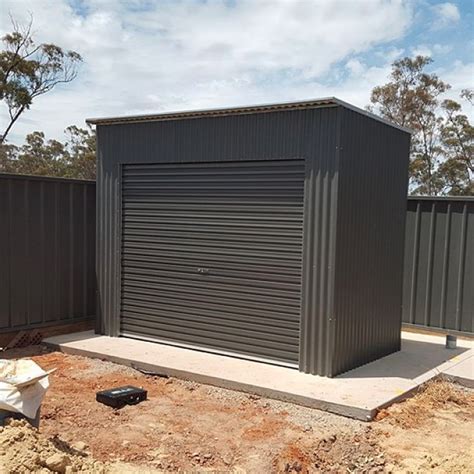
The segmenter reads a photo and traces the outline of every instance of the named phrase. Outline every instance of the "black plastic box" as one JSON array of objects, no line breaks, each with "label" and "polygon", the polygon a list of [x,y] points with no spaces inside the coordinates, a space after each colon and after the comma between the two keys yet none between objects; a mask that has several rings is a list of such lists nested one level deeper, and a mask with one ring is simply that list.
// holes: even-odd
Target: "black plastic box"
[{"label": "black plastic box", "polygon": [[128,385],[112,389],[101,391],[96,393],[96,400],[99,402],[114,408],[120,408],[126,405],[132,405],[137,404],[147,399],[147,391],[143,389]]}]

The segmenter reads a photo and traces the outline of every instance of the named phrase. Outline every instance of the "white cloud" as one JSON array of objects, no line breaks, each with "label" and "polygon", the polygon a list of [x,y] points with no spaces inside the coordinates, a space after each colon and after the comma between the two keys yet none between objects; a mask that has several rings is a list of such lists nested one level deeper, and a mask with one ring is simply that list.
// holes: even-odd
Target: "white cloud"
[{"label": "white cloud", "polygon": [[451,85],[451,89],[446,93],[446,97],[453,99],[461,103],[464,113],[469,117],[470,121],[474,122],[474,107],[467,101],[460,98],[460,94],[463,89],[473,88],[474,68],[474,61],[466,64],[456,59],[449,69],[443,68],[436,70],[436,72],[443,80]]},{"label": "white cloud", "polygon": [[385,61],[392,62],[399,58],[404,54],[405,50],[402,48],[389,47],[389,49],[385,48],[382,50],[376,51],[375,54],[378,58],[381,58],[385,60]]},{"label": "white cloud", "polygon": [[[83,125],[85,117],[129,114],[201,107],[212,107],[300,99],[325,95],[362,96],[351,92],[353,77],[333,88],[322,85],[332,66],[343,61],[352,69],[352,76],[362,77],[366,66],[351,57],[402,37],[412,22],[411,4],[396,0],[368,0],[364,1],[326,0],[293,2],[272,0],[214,1],[170,1],[46,0],[35,2],[24,0],[2,0],[2,10],[11,12],[19,19],[27,17],[28,10],[33,12],[37,40],[56,43],[66,48],[76,50],[83,55],[85,62],[75,82],[58,88],[37,100],[16,126],[11,138],[21,142],[26,133],[36,129],[44,130],[48,136],[60,137],[63,129],[72,123]],[[0,29],[2,34],[11,27],[3,14]]]},{"label": "white cloud", "polygon": [[436,16],[436,19],[434,25],[435,27],[440,28],[456,23],[460,20],[461,16],[458,8],[455,4],[448,2],[434,5],[433,10]]},{"label": "white cloud", "polygon": [[425,44],[421,44],[411,48],[410,52],[413,57],[418,55],[431,57],[438,56],[446,55],[453,50],[453,46],[449,44],[441,44],[437,43],[430,46]]},{"label": "white cloud", "polygon": [[433,50],[436,54],[443,55],[447,54],[453,50],[453,46],[449,44],[438,44],[438,43],[433,45]]},{"label": "white cloud", "polygon": [[369,103],[371,91],[375,86],[383,84],[388,81],[388,77],[391,71],[391,65],[392,61],[388,60],[383,64],[379,66],[373,66],[360,68],[357,74],[353,74],[345,81],[340,86],[340,93],[337,95],[342,99],[363,108]]},{"label": "white cloud", "polygon": [[357,59],[351,58],[346,64],[346,68],[350,71],[351,75],[356,76],[360,75],[365,69],[365,67],[362,62]]},{"label": "white cloud", "polygon": [[433,54],[431,50],[428,46],[422,44],[415,47],[411,49],[411,52],[413,56],[426,56],[431,57]]},{"label": "white cloud", "polygon": [[466,64],[461,61],[457,60],[448,68],[442,68],[437,71],[438,75],[444,80],[452,85],[452,90],[456,92],[464,89],[473,87],[474,69],[474,61]]}]

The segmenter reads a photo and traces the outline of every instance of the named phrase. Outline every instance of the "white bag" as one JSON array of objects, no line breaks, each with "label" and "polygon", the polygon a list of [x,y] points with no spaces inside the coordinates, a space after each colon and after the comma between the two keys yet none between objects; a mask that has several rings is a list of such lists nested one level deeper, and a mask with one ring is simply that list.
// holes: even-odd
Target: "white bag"
[{"label": "white bag", "polygon": [[45,371],[33,361],[28,359],[14,360],[0,360],[0,409],[6,410],[12,412],[20,413],[29,418],[35,418],[38,409],[41,405],[44,396],[49,386],[49,381],[48,376],[53,370],[49,371]]}]

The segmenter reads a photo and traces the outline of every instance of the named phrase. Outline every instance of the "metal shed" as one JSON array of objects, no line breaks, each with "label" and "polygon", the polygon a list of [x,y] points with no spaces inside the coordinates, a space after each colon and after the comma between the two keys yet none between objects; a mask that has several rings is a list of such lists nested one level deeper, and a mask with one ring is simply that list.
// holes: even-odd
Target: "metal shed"
[{"label": "metal shed", "polygon": [[410,132],[334,98],[303,102],[87,120],[97,126],[98,149],[97,220],[98,328],[100,334],[138,338],[292,366],[306,373],[333,376],[400,349],[403,255]]}]

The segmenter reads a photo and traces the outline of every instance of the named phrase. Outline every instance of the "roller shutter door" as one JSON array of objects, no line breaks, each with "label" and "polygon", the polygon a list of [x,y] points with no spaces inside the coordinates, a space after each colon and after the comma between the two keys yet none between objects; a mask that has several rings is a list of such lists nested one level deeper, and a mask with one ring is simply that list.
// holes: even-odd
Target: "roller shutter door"
[{"label": "roller shutter door", "polygon": [[214,350],[294,364],[298,362],[301,298],[302,249],[304,194],[304,160],[276,161],[181,164],[123,165],[122,171],[122,253],[121,334],[207,348]]}]

